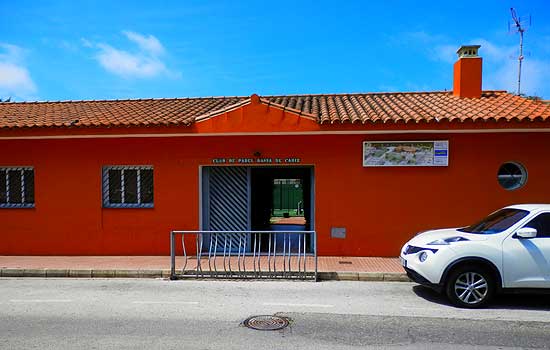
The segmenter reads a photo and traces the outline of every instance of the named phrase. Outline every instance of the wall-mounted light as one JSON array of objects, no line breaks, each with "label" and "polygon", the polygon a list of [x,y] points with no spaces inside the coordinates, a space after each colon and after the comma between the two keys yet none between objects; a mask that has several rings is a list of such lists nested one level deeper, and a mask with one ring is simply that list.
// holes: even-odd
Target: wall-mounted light
[{"label": "wall-mounted light", "polygon": [[261,157],[262,154],[260,153],[262,152],[256,151],[252,154],[256,157]]}]

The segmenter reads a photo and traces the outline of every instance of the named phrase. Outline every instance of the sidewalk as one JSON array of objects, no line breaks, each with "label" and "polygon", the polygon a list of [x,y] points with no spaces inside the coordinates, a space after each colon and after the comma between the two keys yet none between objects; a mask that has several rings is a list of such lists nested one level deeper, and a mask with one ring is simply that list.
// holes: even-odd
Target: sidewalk
[{"label": "sidewalk", "polygon": [[[97,278],[113,277],[118,278],[168,278],[170,274],[170,256],[0,256],[0,277],[68,277]],[[350,280],[373,281],[409,281],[401,266],[398,258],[370,257],[318,257],[318,275],[320,280]],[[182,260],[178,258],[175,267],[183,266]]]}]

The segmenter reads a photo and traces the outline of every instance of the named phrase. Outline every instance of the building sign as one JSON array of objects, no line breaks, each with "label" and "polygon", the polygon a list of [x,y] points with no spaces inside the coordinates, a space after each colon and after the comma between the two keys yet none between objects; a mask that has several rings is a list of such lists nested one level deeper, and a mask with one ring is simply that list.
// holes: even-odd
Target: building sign
[{"label": "building sign", "polygon": [[301,163],[301,159],[294,157],[289,157],[287,158],[216,158],[212,159],[212,164],[231,164],[235,165],[252,164],[296,164]]},{"label": "building sign", "polygon": [[443,141],[408,141],[388,142],[384,141],[370,142],[369,141],[363,142],[363,167],[400,166],[448,166],[448,153],[449,149],[447,140]]}]

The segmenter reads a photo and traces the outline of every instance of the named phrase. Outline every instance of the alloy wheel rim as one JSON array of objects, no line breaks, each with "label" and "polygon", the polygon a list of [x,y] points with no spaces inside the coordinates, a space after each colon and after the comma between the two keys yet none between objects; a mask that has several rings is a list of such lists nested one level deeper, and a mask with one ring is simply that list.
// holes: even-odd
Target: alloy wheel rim
[{"label": "alloy wheel rim", "polygon": [[467,304],[476,304],[482,302],[486,298],[488,291],[488,285],[487,281],[481,274],[474,272],[466,272],[460,275],[459,275],[455,282],[454,288],[456,296],[463,302]]}]

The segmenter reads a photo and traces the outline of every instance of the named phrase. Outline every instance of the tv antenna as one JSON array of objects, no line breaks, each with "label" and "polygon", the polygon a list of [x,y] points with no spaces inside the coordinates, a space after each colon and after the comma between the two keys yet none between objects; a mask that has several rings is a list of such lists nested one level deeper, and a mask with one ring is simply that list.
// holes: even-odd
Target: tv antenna
[{"label": "tv antenna", "polygon": [[[528,24],[526,24],[527,20],[523,21],[522,22],[521,17],[517,16],[515,9],[511,7],[511,13],[512,19],[514,23],[512,25],[516,33],[519,33],[520,39],[519,49],[518,64],[518,76],[517,91],[517,95],[521,95],[521,78],[522,62],[524,58],[523,51],[523,35],[526,30],[531,24],[531,16],[528,17]],[[510,32],[510,23],[509,21],[508,26]]]}]

